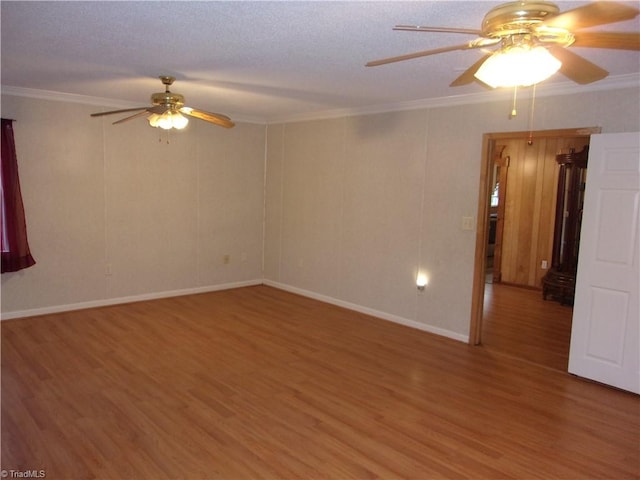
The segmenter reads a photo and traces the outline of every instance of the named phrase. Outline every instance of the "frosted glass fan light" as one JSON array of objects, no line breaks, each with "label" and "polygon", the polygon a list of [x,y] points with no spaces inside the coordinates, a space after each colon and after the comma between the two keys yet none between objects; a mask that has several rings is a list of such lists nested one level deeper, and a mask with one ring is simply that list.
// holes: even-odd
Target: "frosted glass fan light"
[{"label": "frosted glass fan light", "polygon": [[186,127],[189,121],[186,117],[181,114],[180,112],[176,111],[171,116],[172,124],[173,128],[178,129],[182,129]]},{"label": "frosted glass fan light", "polygon": [[551,55],[547,49],[540,46],[516,45],[495,53],[484,62],[475,74],[475,77],[484,83],[494,88],[501,87],[529,86],[545,80],[558,71],[561,66],[561,62]]},{"label": "frosted glass fan light", "polygon": [[150,126],[154,127],[158,127],[167,130],[174,128],[177,129],[181,129],[185,128],[188,123],[188,119],[184,116],[178,111],[174,111],[168,110],[161,115],[155,114],[151,114],[148,118]]},{"label": "frosted glass fan light", "polygon": [[150,126],[154,127],[158,127],[159,126],[158,124],[160,117],[161,116],[155,113],[153,113],[147,117]]}]

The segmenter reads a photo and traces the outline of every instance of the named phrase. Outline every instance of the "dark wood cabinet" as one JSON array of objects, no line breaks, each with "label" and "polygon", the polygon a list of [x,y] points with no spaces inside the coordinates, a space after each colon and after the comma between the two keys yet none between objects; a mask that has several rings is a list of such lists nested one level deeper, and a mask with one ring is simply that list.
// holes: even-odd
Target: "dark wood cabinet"
[{"label": "dark wood cabinet", "polygon": [[545,300],[551,298],[564,304],[573,304],[575,292],[575,282],[577,267],[581,227],[587,171],[588,145],[579,152],[572,150],[567,154],[560,154],[556,156],[556,160],[560,166],[558,181],[553,242],[552,265],[549,271],[543,278],[543,296]]}]

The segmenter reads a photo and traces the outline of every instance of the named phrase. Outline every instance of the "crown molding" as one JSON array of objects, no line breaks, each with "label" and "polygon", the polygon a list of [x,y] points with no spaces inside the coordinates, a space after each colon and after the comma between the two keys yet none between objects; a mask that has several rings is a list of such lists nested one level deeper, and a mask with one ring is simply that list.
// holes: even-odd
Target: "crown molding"
[{"label": "crown molding", "polygon": [[[511,99],[513,95],[513,89],[502,88],[475,93],[384,104],[355,108],[320,111],[269,118],[266,124],[288,123],[355,116],[409,110],[456,106],[491,102]],[[569,95],[594,91],[613,90],[628,88],[640,88],[640,73],[628,74],[608,77],[598,82],[586,85],[580,85],[570,81],[559,83],[536,85],[536,96],[541,97]],[[531,90],[533,87],[527,87],[523,90]]]},{"label": "crown molding", "polygon": [[33,98],[45,100],[58,101],[90,105],[111,107],[116,108],[132,108],[140,106],[141,104],[124,101],[119,101],[112,99],[67,93],[45,90],[1,85],[1,94],[6,95]]},{"label": "crown molding", "polygon": [[[267,124],[289,123],[373,114],[398,111],[444,107],[483,103],[510,99],[513,94],[512,89],[497,89],[468,94],[375,105],[363,107],[309,112],[265,118],[232,115],[235,121],[248,123]],[[586,85],[579,85],[570,81],[558,83],[541,84],[536,87],[536,95],[540,97],[568,95],[595,91],[612,90],[627,88],[640,88],[640,73],[628,74],[608,77],[601,81]],[[0,85],[2,95],[8,95],[107,107],[120,108],[132,108],[140,104],[126,101],[119,101],[112,99],[44,90]],[[532,86],[525,89],[530,90]]]}]

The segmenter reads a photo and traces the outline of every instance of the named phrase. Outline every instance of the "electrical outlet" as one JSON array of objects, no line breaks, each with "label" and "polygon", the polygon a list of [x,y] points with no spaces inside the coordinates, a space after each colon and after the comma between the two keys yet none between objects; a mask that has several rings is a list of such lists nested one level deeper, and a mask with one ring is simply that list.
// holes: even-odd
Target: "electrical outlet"
[{"label": "electrical outlet", "polygon": [[473,230],[474,226],[474,218],[472,217],[464,216],[466,217],[462,217],[462,230],[464,230],[468,231]]},{"label": "electrical outlet", "polygon": [[548,269],[548,262],[546,260],[542,260],[541,263],[541,268],[544,269]]}]

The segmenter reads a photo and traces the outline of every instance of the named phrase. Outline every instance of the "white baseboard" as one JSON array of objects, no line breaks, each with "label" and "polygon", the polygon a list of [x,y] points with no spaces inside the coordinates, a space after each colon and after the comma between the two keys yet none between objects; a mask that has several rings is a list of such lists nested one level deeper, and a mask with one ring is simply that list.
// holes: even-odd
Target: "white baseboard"
[{"label": "white baseboard", "polygon": [[235,282],[209,286],[167,291],[144,294],[84,302],[25,310],[2,313],[0,320],[7,320],[77,310],[143,301],[210,292],[243,287],[260,285],[264,282],[260,279],[240,282]]},{"label": "white baseboard", "polygon": [[257,279],[249,281],[236,282],[192,288],[159,292],[84,302],[2,313],[0,320],[6,320],[43,315],[84,309],[100,307],[180,296],[203,293],[258,285],[262,284],[355,311],[406,326],[462,342],[468,343],[470,337],[455,332],[419,322],[409,319],[321,294],[285,284],[265,279]]},{"label": "white baseboard", "polygon": [[402,317],[341,300],[331,297],[270,280],[264,279],[262,284],[307,297],[369,315],[385,320],[445,337],[465,343],[469,343],[469,336],[460,334],[459,333],[422,323]]}]

